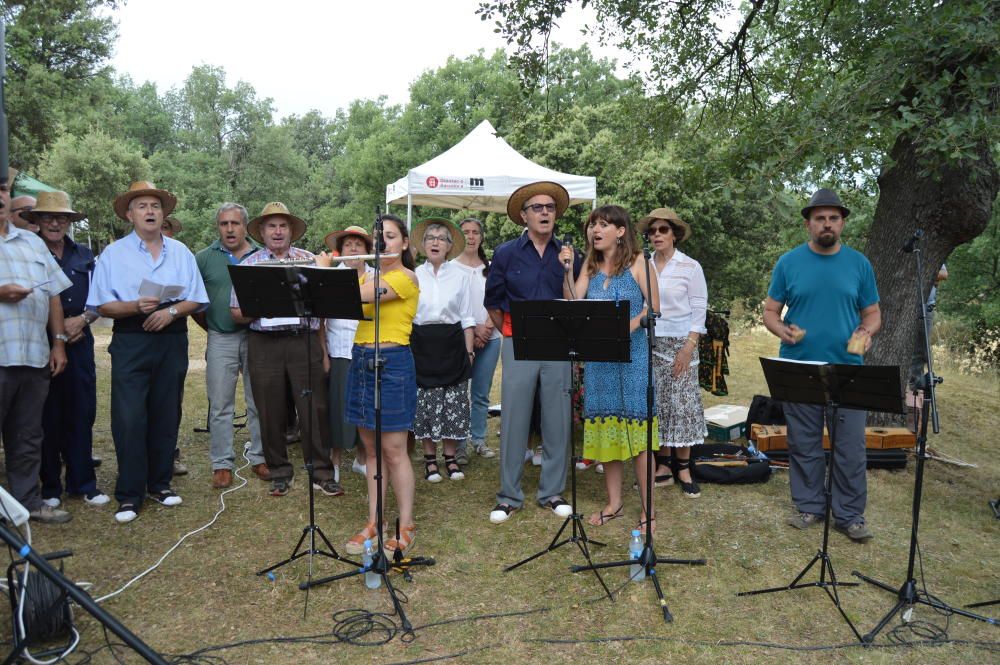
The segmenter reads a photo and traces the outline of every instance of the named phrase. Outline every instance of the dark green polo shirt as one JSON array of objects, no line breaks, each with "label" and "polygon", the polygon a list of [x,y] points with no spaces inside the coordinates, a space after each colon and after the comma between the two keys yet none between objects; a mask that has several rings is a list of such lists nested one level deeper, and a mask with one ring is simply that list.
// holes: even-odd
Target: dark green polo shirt
[{"label": "dark green polo shirt", "polygon": [[197,264],[203,279],[210,303],[206,313],[206,322],[209,330],[225,333],[230,333],[245,329],[245,325],[236,324],[231,318],[230,303],[232,284],[228,269],[229,266],[241,263],[245,258],[262,248],[252,240],[248,239],[251,245],[250,250],[242,256],[237,257],[231,254],[221,245],[221,241],[217,239],[213,244],[197,253],[196,258]]}]

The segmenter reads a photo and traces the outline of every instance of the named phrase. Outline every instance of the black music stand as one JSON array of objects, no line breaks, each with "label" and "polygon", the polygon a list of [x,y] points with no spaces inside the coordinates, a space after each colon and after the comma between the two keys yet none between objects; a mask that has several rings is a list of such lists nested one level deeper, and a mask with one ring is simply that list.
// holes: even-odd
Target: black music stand
[{"label": "black music stand", "polygon": [[[898,366],[871,366],[799,362],[770,358],[759,358],[772,399],[788,402],[823,406],[829,431],[830,459],[827,465],[824,487],[825,507],[822,546],[808,563],[788,585],[738,593],[738,597],[815,587],[825,591],[860,643],[863,638],[841,606],[837,587],[858,586],[858,582],[838,582],[828,550],[829,532],[832,519],[832,478],[836,457],[836,427],[839,407],[896,413],[905,413]],[[801,583],[802,579],[818,561],[820,565],[819,581]]]},{"label": "black music stand", "polygon": [[[243,315],[252,318],[275,317],[363,319],[357,272],[350,270],[337,270],[297,265],[229,265],[229,271]],[[309,524],[305,527],[291,555],[287,558],[257,572],[261,576],[305,556],[309,558],[308,581],[312,581],[313,555],[320,555],[347,563],[358,568],[360,564],[341,556],[315,522],[315,507],[313,483],[314,464],[308,442],[304,447],[309,489]],[[310,442],[312,421],[311,363],[307,363],[307,385],[301,394],[307,399],[309,415],[302,419],[305,440]],[[311,357],[311,340],[314,334],[305,335],[307,359]],[[316,541],[317,535],[329,550],[318,549]],[[307,537],[310,541],[307,548],[301,549]]]},{"label": "black music stand", "polygon": [[[576,363],[581,361],[630,362],[629,301],[591,300],[542,300],[536,301],[511,301],[512,338],[515,360],[568,361],[572,362],[570,398],[576,389]],[[572,428],[568,450],[570,461],[572,513],[564,521],[546,548],[504,569],[506,573],[569,543],[576,544],[588,563],[592,565],[588,544],[602,546],[606,544],[587,537],[581,514],[577,510],[576,456]],[[614,598],[598,571],[594,569],[595,575],[609,597]],[[572,535],[559,539],[571,523]]]}]

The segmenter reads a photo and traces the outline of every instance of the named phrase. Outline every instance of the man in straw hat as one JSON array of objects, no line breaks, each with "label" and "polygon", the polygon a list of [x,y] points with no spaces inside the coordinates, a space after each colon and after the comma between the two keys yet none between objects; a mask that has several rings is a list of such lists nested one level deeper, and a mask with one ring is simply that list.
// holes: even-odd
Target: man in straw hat
[{"label": "man in straw hat", "polygon": [[[489,515],[491,523],[503,523],[523,504],[524,494],[520,485],[536,387],[540,382],[541,428],[544,446],[537,499],[540,506],[550,509],[559,517],[569,516],[573,509],[561,496],[565,483],[568,461],[567,452],[570,436],[570,367],[568,362],[551,362],[515,360],[511,340],[510,301],[562,299],[563,266],[558,259],[561,243],[554,237],[555,223],[569,205],[569,196],[565,188],[555,182],[535,182],[515,190],[508,199],[507,210],[510,219],[526,228],[526,232],[516,239],[502,244],[496,249],[487,279],[484,303],[495,325],[505,335],[502,347],[501,476],[496,505]],[[581,260],[578,255],[574,260],[573,279],[579,274]]]},{"label": "man in straw hat", "polygon": [[73,241],[67,234],[72,223],[86,217],[72,209],[68,195],[63,191],[41,192],[33,210],[23,213],[24,217],[38,226],[40,236],[51,254],[73,285],[60,294],[66,333],[69,338],[66,347],[68,363],[65,371],[51,380],[44,407],[41,488],[43,502],[53,507],[60,505],[63,488],[62,478],[63,464],[66,468],[65,488],[68,494],[82,496],[89,505],[103,505],[109,502],[109,497],[98,490],[92,455],[92,430],[96,416],[96,372],[93,335],[89,327],[99,316],[96,311],[85,309],[94,263],[94,256],[90,249]]},{"label": "man in straw hat", "polygon": [[[301,444],[304,458],[312,458],[314,466],[314,487],[330,496],[340,496],[344,492],[336,481],[328,452],[323,445],[329,438],[326,384],[324,378],[328,363],[321,320],[316,318],[250,318],[243,315],[234,289],[230,303],[233,321],[249,325],[248,351],[251,385],[260,421],[264,455],[271,479],[271,496],[284,497],[290,490],[294,472],[287,455],[286,430],[290,416],[287,390],[294,396],[295,409],[302,419],[311,418],[308,428],[302,425]],[[305,221],[291,214],[283,202],[270,202],[248,225],[248,234],[265,246],[247,258],[242,264],[253,265],[266,261],[285,260],[315,260],[312,253],[292,246],[306,231]],[[305,335],[316,335],[311,344],[307,344]],[[311,410],[306,395],[307,390],[312,394]]]},{"label": "man in straw hat", "polygon": [[[774,269],[765,305],[764,325],[781,340],[779,357],[795,360],[859,365],[881,323],[878,292],[872,267],[866,256],[842,244],[840,238],[850,211],[831,189],[818,189],[801,212],[809,240],[781,256]],[[788,524],[801,530],[821,522],[825,514],[824,483],[827,467],[822,446],[824,423],[832,416],[821,406],[786,403],[784,407],[788,430],[791,495],[798,511],[788,519]],[[836,429],[836,453],[832,492],[832,510],[836,529],[855,541],[864,542],[873,537],[865,521],[866,487],[865,411],[841,408]]]},{"label": "man in straw hat", "polygon": [[169,238],[173,238],[182,230],[183,226],[181,222],[176,218],[168,215],[164,220],[161,226],[161,231],[164,236]]},{"label": "man in straw hat", "polygon": [[230,310],[232,284],[228,267],[242,262],[260,249],[259,245],[247,237],[248,214],[246,208],[238,203],[226,202],[219,207],[215,217],[219,238],[196,255],[196,261],[207,291],[210,303],[206,311],[193,317],[207,332],[206,361],[206,387],[209,404],[210,455],[213,473],[212,486],[218,490],[232,485],[235,456],[233,447],[236,383],[242,371],[250,445],[247,455],[254,473],[262,480],[270,480],[264,458],[257,409],[254,401],[249,378],[247,325],[234,322]]},{"label": "man in straw hat", "polygon": [[109,348],[112,362],[111,403],[112,432],[118,464],[118,475],[114,497],[120,502],[114,518],[121,524],[135,520],[146,496],[165,506],[177,506],[182,500],[171,488],[184,382],[188,365],[187,317],[207,307],[208,297],[193,254],[181,243],[161,235],[162,220],[177,206],[174,194],[141,180],[114,199],[113,208],[118,217],[131,223],[133,231],[103,250],[95,270],[87,306],[114,320],[113,335]]},{"label": "man in straw hat", "polygon": [[11,204],[9,185],[16,178],[16,171],[9,169],[7,182],[0,185],[0,431],[3,435],[7,486],[14,498],[28,510],[32,519],[46,523],[62,523],[72,519],[69,513],[42,502],[38,486],[43,440],[42,420],[43,408],[51,379],[64,371],[67,362],[65,345],[68,340],[59,294],[72,285],[37,235],[10,224]]}]

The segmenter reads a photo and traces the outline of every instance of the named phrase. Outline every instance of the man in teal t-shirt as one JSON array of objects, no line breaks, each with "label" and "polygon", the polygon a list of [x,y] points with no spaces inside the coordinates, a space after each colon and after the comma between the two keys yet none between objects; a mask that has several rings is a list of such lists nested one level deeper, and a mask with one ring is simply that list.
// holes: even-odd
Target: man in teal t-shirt
[{"label": "man in teal t-shirt", "polygon": [[[863,353],[848,352],[848,344],[853,339],[867,351],[881,324],[879,299],[872,266],[863,254],[839,242],[849,212],[834,191],[820,188],[802,211],[809,240],[780,257],[773,271],[764,313],[764,326],[781,340],[780,357],[792,360],[818,361],[836,364],[863,364]],[[826,463],[822,444],[824,424],[832,417],[822,406],[786,403],[784,407],[788,429],[791,495],[798,512],[787,521],[792,527],[803,528],[821,522],[825,514],[824,486]],[[832,494],[832,510],[837,530],[860,542],[868,541],[873,535],[863,519],[867,496],[866,476],[865,411],[841,408],[838,413]],[[786,305],[784,320],[780,315]]]}]

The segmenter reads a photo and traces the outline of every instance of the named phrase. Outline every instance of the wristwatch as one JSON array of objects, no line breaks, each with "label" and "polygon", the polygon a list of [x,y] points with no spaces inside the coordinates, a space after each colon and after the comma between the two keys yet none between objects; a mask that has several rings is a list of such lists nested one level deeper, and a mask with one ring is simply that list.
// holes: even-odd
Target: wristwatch
[{"label": "wristwatch", "polygon": [[64,334],[56,334],[52,336],[56,340],[61,341],[64,343],[68,343],[69,339],[68,335]]},{"label": "wristwatch", "polygon": [[175,306],[170,306],[167,310],[167,312],[173,317],[171,318],[176,318],[178,314],[178,312]]}]

